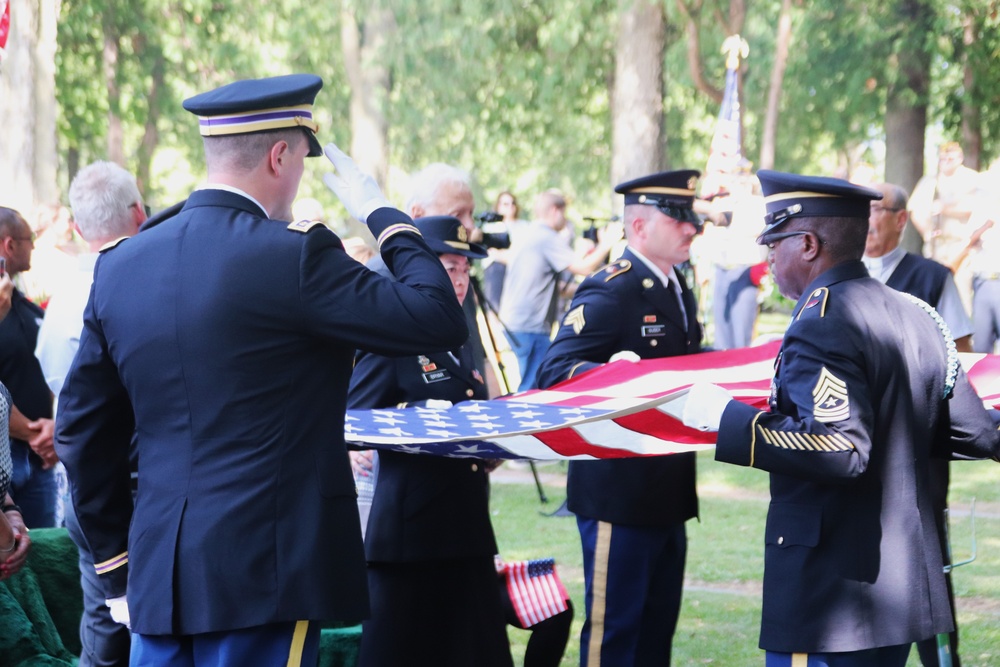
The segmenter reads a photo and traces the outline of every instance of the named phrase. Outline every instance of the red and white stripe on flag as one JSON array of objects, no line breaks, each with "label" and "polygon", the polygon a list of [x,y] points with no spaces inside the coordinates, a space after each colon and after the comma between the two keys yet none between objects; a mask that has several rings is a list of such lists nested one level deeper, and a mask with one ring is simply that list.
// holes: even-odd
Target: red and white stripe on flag
[{"label": "red and white stripe on flag", "polygon": [[523,627],[527,628],[567,610],[568,594],[556,571],[554,558],[504,563],[502,572],[506,579],[509,596],[516,614]]},{"label": "red and white stripe on flag", "polygon": [[[604,365],[545,390],[535,390],[500,399],[462,403],[430,416],[439,422],[404,418],[420,408],[385,411],[349,411],[345,434],[348,440],[369,446],[445,456],[476,456],[480,458],[515,458],[539,460],[588,460],[671,454],[715,447],[715,433],[697,431],[682,424],[681,416],[688,389],[694,382],[711,382],[728,389],[735,399],[760,410],[767,410],[774,365],[781,343],[777,341],[762,346],[631,362],[622,360]],[[963,353],[959,356],[973,386],[987,407],[1000,407],[1000,356]],[[485,426],[467,427],[452,431],[453,425],[476,418],[502,404],[518,415],[543,409],[572,415],[545,424],[532,417]],[[366,430],[355,428],[361,413],[379,413]]]}]

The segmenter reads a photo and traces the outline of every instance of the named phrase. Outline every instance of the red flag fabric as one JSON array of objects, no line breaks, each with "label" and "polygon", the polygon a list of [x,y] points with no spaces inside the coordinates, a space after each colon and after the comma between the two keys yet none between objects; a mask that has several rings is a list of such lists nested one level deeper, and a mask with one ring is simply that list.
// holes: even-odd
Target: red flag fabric
[{"label": "red flag fabric", "polygon": [[[671,454],[714,447],[715,435],[684,427],[680,418],[688,388],[695,382],[708,381],[728,389],[735,399],[759,409],[767,409],[774,363],[780,340],[762,346],[633,362],[623,361],[607,364],[546,390],[534,390],[502,399],[461,403],[444,410],[424,408],[348,411],[345,434],[347,440],[360,446],[456,457],[550,460],[566,459],[587,460]],[[1000,356],[962,353],[961,360],[971,382],[988,407],[1000,407]]]},{"label": "red flag fabric", "polygon": [[9,0],[0,0],[0,50],[5,49],[8,38],[10,26],[10,13]]},{"label": "red flag fabric", "polygon": [[527,628],[566,610],[569,596],[556,570],[553,558],[505,563],[501,572],[505,578],[510,599],[516,614],[523,627]]}]

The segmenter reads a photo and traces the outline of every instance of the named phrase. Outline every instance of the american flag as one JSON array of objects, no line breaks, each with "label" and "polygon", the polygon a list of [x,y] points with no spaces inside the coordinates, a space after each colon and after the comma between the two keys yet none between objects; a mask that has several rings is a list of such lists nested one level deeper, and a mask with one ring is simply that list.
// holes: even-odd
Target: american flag
[{"label": "american flag", "polygon": [[567,610],[567,601],[569,596],[555,569],[555,562],[552,558],[507,563],[503,565],[502,573],[506,580],[509,596],[516,614],[523,627],[527,628]]},{"label": "american flag", "polygon": [[[679,421],[688,389],[694,382],[707,381],[724,387],[738,400],[759,409],[766,409],[774,363],[781,342],[776,341],[762,346],[634,362],[616,361],[545,390],[535,390],[496,400],[463,402],[446,409],[414,408],[347,411],[345,438],[358,446],[457,457],[548,460],[571,459],[585,460],[671,454],[715,447],[715,434],[690,429]],[[975,388],[988,407],[1000,406],[1000,356],[962,353],[961,360]]]},{"label": "american flag", "polygon": [[724,193],[726,176],[736,173],[742,159],[741,110],[739,95],[739,66],[741,57],[746,57],[748,50],[746,42],[738,34],[725,39],[722,49],[727,55],[727,67],[723,96],[702,184],[702,197],[707,198]]}]

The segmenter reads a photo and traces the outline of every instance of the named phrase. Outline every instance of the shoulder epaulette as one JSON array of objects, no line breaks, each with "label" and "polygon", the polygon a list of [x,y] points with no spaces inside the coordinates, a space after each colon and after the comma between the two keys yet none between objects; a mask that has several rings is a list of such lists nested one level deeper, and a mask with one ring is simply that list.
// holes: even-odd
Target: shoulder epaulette
[{"label": "shoulder epaulette", "polygon": [[126,236],[122,236],[107,243],[102,246],[99,250],[100,254],[106,252],[116,247],[121,243],[131,237]]},{"label": "shoulder epaulette", "polygon": [[826,287],[821,287],[812,292],[797,316],[796,319],[801,319],[807,310],[812,310],[818,308],[818,317],[824,317],[829,296],[829,289]]},{"label": "shoulder epaulette", "polygon": [[143,223],[140,228],[140,233],[153,228],[177,215],[183,208],[187,200],[183,200],[154,214]]},{"label": "shoulder epaulette", "polygon": [[293,222],[288,225],[287,229],[301,233],[305,233],[317,226],[326,226],[321,220],[300,220],[302,221]]},{"label": "shoulder epaulette", "polygon": [[622,259],[605,266],[591,274],[591,278],[603,277],[605,283],[613,278],[630,270],[632,266],[631,262],[626,259]]}]

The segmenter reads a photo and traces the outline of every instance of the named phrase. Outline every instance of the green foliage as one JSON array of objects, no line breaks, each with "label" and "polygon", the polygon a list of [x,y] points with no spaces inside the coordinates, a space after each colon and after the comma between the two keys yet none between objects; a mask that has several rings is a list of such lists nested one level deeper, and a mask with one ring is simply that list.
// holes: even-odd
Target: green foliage
[{"label": "green foliage", "polygon": [[587,202],[605,195],[610,158],[608,79],[613,71],[613,15],[606,1],[591,0],[587,2],[501,0],[475,3],[404,3],[397,14],[401,38],[394,55],[395,73],[392,106],[391,142],[394,161],[405,169],[416,169],[433,160],[457,163],[473,172],[492,195],[509,186],[525,196],[550,186],[562,187]]},{"label": "green foliage", "polygon": [[[392,69],[392,86],[388,107],[390,163],[406,173],[433,161],[453,162],[471,170],[482,186],[481,207],[501,189],[513,188],[526,204],[543,187],[563,187],[581,209],[610,212],[611,110],[619,4],[613,0],[450,0],[311,3],[300,0],[163,0],[64,0],[60,21],[57,83],[60,146],[78,157],[80,163],[106,156],[109,112],[123,119],[128,167],[136,170],[144,123],[156,110],[159,141],[147,194],[173,202],[201,177],[200,138],[180,104],[184,97],[234,79],[301,71],[317,72],[327,82],[316,108],[323,141],[350,142],[349,89],[344,72],[340,43],[341,11],[351,7],[362,24],[368,12],[385,6],[394,12],[397,30],[384,56]],[[957,136],[963,102],[980,108],[985,159],[1000,151],[1000,71],[994,65],[1000,52],[1000,28],[995,4],[971,0],[796,0],[793,10],[793,39],[783,91],[777,151],[778,168],[830,174],[849,155],[878,159],[886,94],[915,47],[934,54],[930,118],[948,136]],[[717,114],[717,103],[695,89],[687,60],[686,20],[673,2],[666,2],[664,127],[666,167],[704,166]],[[742,33],[752,49],[742,68],[746,155],[754,161],[760,147],[781,0],[750,2]],[[714,16],[729,10],[725,1],[704,4],[697,18],[704,77],[721,88],[725,67],[720,45],[727,35]],[[121,96],[109,97],[102,56],[106,33],[120,51],[112,80]],[[926,5],[931,10],[929,25],[905,20],[904,9]],[[304,180],[303,195],[320,195],[317,163]],[[152,98],[151,83],[158,63],[165,68],[164,88]],[[965,61],[976,75],[977,86],[966,91],[961,76]],[[964,18],[974,25],[972,45],[962,44]]]}]

